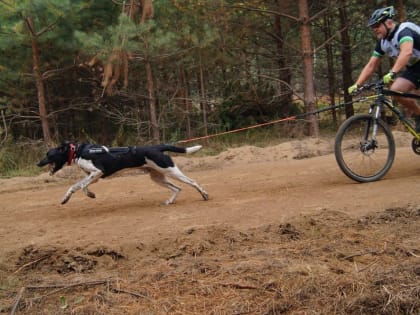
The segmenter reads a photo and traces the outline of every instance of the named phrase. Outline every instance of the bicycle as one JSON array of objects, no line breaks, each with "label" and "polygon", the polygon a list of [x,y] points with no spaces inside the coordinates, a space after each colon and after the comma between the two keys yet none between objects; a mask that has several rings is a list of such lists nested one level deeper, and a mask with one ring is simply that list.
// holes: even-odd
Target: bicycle
[{"label": "bicycle", "polygon": [[354,180],[361,183],[377,181],[387,174],[394,162],[396,145],[392,132],[389,126],[381,117],[383,110],[387,108],[393,112],[399,120],[413,136],[411,146],[415,154],[420,155],[420,133],[416,132],[414,126],[394,104],[388,96],[394,96],[396,95],[413,98],[420,98],[417,94],[395,92],[384,88],[384,82],[381,80],[375,82],[366,84],[362,86],[356,91],[355,95],[359,94],[363,91],[368,90],[375,91],[374,95],[366,96],[362,96],[348,104],[360,102],[372,101],[370,105],[368,114],[359,114],[351,117],[344,121],[337,132],[335,142],[335,155],[337,163],[345,175]]}]

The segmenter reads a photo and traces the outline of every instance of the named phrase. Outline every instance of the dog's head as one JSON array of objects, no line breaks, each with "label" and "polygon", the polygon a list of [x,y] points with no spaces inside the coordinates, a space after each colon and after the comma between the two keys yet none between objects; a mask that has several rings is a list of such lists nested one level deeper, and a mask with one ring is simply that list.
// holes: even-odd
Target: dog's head
[{"label": "dog's head", "polygon": [[37,166],[42,167],[49,164],[51,167],[50,173],[53,174],[60,170],[66,163],[71,163],[72,156],[70,155],[74,153],[74,144],[66,141],[59,146],[55,148],[51,149],[47,152],[46,157],[37,163]]}]

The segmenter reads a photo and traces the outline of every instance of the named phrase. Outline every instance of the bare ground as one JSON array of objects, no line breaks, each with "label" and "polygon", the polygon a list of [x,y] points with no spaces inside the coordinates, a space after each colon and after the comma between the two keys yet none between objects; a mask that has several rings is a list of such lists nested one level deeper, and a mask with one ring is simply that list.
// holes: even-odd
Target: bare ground
[{"label": "bare ground", "polygon": [[409,148],[410,137],[403,133],[396,133],[398,148],[395,162],[389,174],[382,181],[366,184],[355,184],[341,173],[332,154],[332,140],[308,139],[266,148],[248,146],[229,150],[213,157],[174,157],[181,169],[204,186],[211,196],[206,203],[197,192],[185,185],[176,205],[161,205],[170,194],[140,173],[103,180],[91,187],[98,199],[89,199],[78,191],[66,206],[59,203],[68,186],[81,176],[77,169],[68,167],[52,178],[46,173],[36,177],[0,180],[0,312],[15,314],[420,314],[420,171],[419,158]]}]

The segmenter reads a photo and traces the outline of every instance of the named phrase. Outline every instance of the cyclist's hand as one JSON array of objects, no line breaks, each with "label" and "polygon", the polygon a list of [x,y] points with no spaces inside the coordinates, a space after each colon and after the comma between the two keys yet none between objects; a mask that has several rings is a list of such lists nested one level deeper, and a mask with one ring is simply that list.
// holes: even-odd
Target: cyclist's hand
[{"label": "cyclist's hand", "polygon": [[358,85],[356,84],[351,85],[348,89],[348,93],[351,94],[352,94],[357,91],[358,87]]},{"label": "cyclist's hand", "polygon": [[389,84],[393,82],[396,76],[396,73],[392,71],[390,71],[390,72],[386,74],[383,78],[384,85],[385,84]]}]

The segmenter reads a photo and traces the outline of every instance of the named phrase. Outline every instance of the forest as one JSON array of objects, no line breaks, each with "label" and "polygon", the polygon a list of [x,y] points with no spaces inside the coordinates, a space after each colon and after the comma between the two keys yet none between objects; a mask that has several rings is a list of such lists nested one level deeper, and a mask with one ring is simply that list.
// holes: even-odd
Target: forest
[{"label": "forest", "polygon": [[[145,144],[162,142],[169,143],[265,123],[288,116],[303,113],[350,100],[347,89],[354,81],[373,50],[375,38],[366,24],[370,15],[376,8],[392,5],[396,8],[398,21],[420,22],[420,10],[417,0],[375,1],[345,0],[312,1],[260,0],[100,0],[0,0],[0,170],[18,165],[11,149],[19,147],[18,158],[27,146],[48,147],[64,139],[95,142],[110,145]],[[318,116],[311,115],[301,123],[305,135],[318,136],[322,125]],[[330,111],[328,116],[332,126],[337,126],[343,118],[351,116],[355,110],[349,106],[340,111]],[[378,76],[389,71],[390,63],[383,61]]]}]

